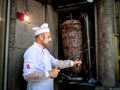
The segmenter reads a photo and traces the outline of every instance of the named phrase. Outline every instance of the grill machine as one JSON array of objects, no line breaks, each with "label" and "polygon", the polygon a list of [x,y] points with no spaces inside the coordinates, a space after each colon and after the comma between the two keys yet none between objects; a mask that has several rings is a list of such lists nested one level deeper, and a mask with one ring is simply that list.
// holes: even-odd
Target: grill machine
[{"label": "grill machine", "polygon": [[[96,83],[96,75],[95,52],[95,38],[94,21],[94,17],[93,6],[89,5],[88,6],[79,8],[79,9],[60,11],[59,14],[59,51],[59,58],[62,59],[73,59],[71,60],[77,59],[81,59],[83,63],[81,67],[76,66],[72,68],[65,69],[61,69],[61,71],[57,79],[56,80],[58,84],[59,90],[65,90],[69,89],[71,90],[71,86],[75,87],[80,85],[84,86],[84,85],[88,86],[92,86],[94,87]],[[76,90],[80,88],[78,87],[77,87]],[[61,49],[62,48],[64,49]]]}]

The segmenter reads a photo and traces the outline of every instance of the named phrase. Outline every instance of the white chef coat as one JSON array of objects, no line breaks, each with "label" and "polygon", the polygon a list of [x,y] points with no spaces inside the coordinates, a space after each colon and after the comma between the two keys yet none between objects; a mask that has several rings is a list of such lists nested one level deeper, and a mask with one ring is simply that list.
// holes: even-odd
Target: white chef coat
[{"label": "white chef coat", "polygon": [[53,79],[51,79],[50,76],[49,78],[47,74],[49,73],[46,73],[52,69],[52,64],[56,63],[56,59],[50,54],[48,50],[44,48],[44,49],[35,42],[34,43],[34,44],[26,50],[26,51],[24,55],[24,62],[23,75],[27,75],[35,71],[40,72],[45,72],[46,76],[47,77],[42,80],[41,79],[39,80],[28,80],[27,89],[28,90],[53,90]]},{"label": "white chef coat", "polygon": [[[73,65],[73,61],[71,60],[64,60],[64,61],[56,59],[50,54],[48,50],[39,45],[38,43],[34,42],[34,44],[27,49],[24,54],[24,59],[23,74],[25,80],[28,81],[27,86],[27,90],[54,90],[53,78],[52,80],[49,76],[49,73],[47,72],[51,71],[52,67],[52,66],[56,66],[60,68],[65,68],[72,67]],[[46,75],[40,76],[40,78],[32,78],[32,80],[29,76],[32,73],[35,72],[37,72],[38,75],[38,72],[42,72],[43,75],[43,73]],[[25,76],[27,76],[30,78],[26,79],[25,79]]]}]

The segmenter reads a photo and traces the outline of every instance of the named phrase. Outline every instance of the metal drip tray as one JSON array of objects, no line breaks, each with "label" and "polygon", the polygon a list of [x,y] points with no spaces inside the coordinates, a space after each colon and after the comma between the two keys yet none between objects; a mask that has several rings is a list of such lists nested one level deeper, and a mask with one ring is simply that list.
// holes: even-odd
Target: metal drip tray
[{"label": "metal drip tray", "polygon": [[73,81],[80,81],[84,79],[81,77],[69,77],[68,80]]},{"label": "metal drip tray", "polygon": [[61,75],[65,77],[67,81],[82,81],[84,79],[81,77],[75,77],[67,75],[63,73]]}]

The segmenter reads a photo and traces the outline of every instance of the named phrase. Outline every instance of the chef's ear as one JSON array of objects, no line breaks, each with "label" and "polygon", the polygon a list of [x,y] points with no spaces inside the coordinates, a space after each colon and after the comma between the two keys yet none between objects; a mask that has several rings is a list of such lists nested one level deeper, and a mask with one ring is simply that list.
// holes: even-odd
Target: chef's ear
[{"label": "chef's ear", "polygon": [[38,36],[40,40],[43,40],[44,38],[45,37],[41,34]]}]

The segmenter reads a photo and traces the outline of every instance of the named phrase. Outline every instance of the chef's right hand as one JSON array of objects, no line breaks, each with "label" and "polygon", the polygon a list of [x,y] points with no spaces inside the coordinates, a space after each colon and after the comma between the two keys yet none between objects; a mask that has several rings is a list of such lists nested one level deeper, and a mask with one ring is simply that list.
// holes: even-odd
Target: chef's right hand
[{"label": "chef's right hand", "polygon": [[56,78],[58,75],[60,71],[58,68],[55,68],[50,71],[49,72],[49,76],[52,78]]}]

